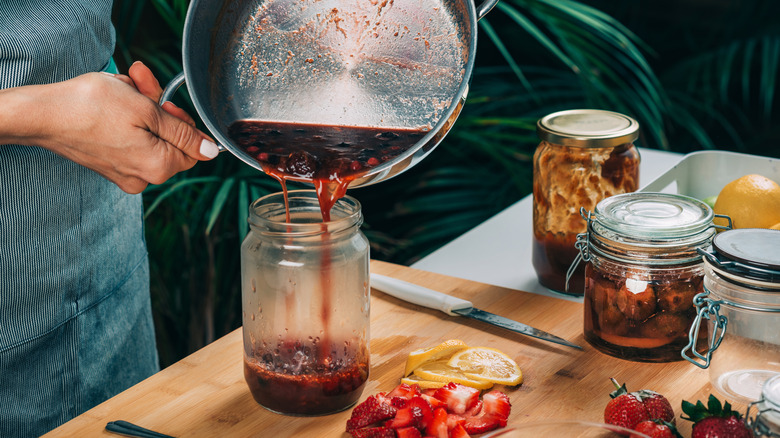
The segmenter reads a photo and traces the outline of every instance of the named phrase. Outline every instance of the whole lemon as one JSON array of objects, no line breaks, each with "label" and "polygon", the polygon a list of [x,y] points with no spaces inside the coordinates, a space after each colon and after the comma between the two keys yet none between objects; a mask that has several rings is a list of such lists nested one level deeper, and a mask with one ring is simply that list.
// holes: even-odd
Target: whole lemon
[{"label": "whole lemon", "polygon": [[[750,174],[737,179],[727,184],[721,191],[718,196],[713,209],[714,213],[729,216],[732,221],[733,228],[769,228],[780,222],[780,185],[768,178],[757,174]],[[715,223],[719,225],[727,225],[726,221],[716,218]]]}]

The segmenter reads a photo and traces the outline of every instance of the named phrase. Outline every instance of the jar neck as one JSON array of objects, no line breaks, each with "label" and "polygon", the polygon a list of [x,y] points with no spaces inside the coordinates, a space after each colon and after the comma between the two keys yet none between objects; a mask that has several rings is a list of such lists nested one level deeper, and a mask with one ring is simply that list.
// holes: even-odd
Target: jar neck
[{"label": "jar neck", "polygon": [[676,266],[690,264],[698,264],[702,262],[702,258],[697,250],[708,246],[715,231],[713,227],[692,235],[671,239],[641,239],[626,235],[613,232],[595,222],[590,221],[588,227],[588,245],[591,256],[595,255],[621,263],[646,266]]},{"label": "jar neck", "polygon": [[706,291],[712,299],[734,307],[743,308],[749,310],[775,312],[780,313],[780,284],[776,283],[758,282],[737,277],[729,274],[713,265],[706,257],[704,261],[705,279],[704,286]]},{"label": "jar neck", "polygon": [[[278,236],[287,238],[302,237],[300,238],[319,236],[327,234],[333,237],[358,230],[363,220],[360,203],[354,198],[350,196],[345,196],[336,202],[330,212],[331,220],[323,223],[319,201],[315,190],[297,190],[288,192],[286,206],[283,193],[274,193],[258,199],[250,205],[248,220],[252,231],[268,237]],[[287,220],[287,210],[289,206],[289,223]]]}]

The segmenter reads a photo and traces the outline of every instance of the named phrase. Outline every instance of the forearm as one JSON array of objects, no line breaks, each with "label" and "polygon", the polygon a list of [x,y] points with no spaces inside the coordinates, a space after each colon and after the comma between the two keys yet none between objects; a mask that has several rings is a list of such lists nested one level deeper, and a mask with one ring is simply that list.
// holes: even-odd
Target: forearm
[{"label": "forearm", "polygon": [[40,100],[43,86],[33,85],[0,90],[0,145],[11,144],[36,145],[41,141],[42,127],[48,115],[44,114],[44,109]]},{"label": "forearm", "polygon": [[[43,147],[61,156],[98,172],[127,192],[138,193],[150,183],[160,184],[176,173],[191,168],[197,161],[214,158],[218,153],[217,146],[202,133],[188,123],[192,120],[185,113],[172,115],[159,107],[156,102],[133,86],[134,81],[124,76],[95,73],[89,73],[66,81],[50,84],[19,87],[0,91],[0,144],[18,144]],[[159,85],[152,87],[142,78],[138,78],[144,89],[152,88],[156,95]]]}]

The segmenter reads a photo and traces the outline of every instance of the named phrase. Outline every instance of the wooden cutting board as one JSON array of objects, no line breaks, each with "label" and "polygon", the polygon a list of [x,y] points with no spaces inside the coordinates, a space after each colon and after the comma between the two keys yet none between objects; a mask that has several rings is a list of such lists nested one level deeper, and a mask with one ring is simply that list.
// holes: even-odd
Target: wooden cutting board
[{"label": "wooden cutting board", "polygon": [[[389,391],[399,383],[409,351],[419,348],[433,346],[447,339],[460,339],[472,346],[496,347],[515,359],[523,370],[524,383],[516,388],[498,387],[508,394],[513,405],[509,425],[549,419],[574,419],[601,422],[611,388],[610,376],[627,383],[629,390],[652,389],[666,395],[679,417],[681,400],[705,399],[712,390],[708,382],[708,372],[683,361],[664,364],[635,363],[603,355],[589,346],[582,336],[582,304],[473,282],[372,260],[371,271],[412,282],[472,301],[476,307],[526,323],[583,346],[583,351],[540,341],[474,321],[409,304],[377,291],[371,293],[371,364],[369,381],[360,400],[377,391]],[[241,333],[239,329],[49,433],[45,437],[114,436],[103,430],[108,421],[124,420],[177,437],[350,437],[344,431],[351,409],[337,414],[310,418],[278,415],[260,407],[251,397],[243,377]],[[690,437],[690,422],[678,420],[682,434]],[[735,404],[742,412],[746,406]]]}]

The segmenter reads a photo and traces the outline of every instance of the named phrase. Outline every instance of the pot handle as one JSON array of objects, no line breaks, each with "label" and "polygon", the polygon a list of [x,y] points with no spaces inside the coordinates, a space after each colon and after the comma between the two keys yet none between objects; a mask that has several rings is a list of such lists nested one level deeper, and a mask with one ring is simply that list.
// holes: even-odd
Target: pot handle
[{"label": "pot handle", "polygon": [[[172,97],[180,87],[184,84],[186,80],[184,72],[182,71],[171,80],[164,88],[158,103],[160,106],[167,101],[170,101]],[[221,144],[217,144],[219,151],[222,152],[227,149]]]},{"label": "pot handle", "polygon": [[489,13],[498,2],[500,0],[486,0],[476,8],[477,21],[481,19],[488,13]]},{"label": "pot handle", "polygon": [[172,97],[180,87],[180,86],[184,84],[186,80],[184,72],[182,71],[171,80],[164,88],[159,101],[158,104],[161,105],[165,102],[171,100]]}]

